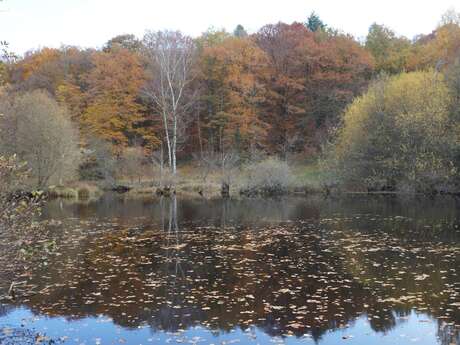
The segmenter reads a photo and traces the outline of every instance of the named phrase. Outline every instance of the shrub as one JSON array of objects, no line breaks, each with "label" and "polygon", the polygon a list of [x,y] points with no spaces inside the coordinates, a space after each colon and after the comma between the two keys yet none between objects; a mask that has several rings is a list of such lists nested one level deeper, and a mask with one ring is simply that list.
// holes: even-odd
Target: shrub
[{"label": "shrub", "polygon": [[369,189],[383,190],[430,191],[446,186],[456,173],[453,162],[458,143],[455,126],[451,120],[449,111],[451,99],[449,90],[441,75],[429,71],[423,72],[404,73],[390,78],[383,77],[372,85],[366,94],[356,99],[349,107],[344,115],[342,127],[338,129],[337,136],[331,160],[336,171],[344,182],[363,185]]},{"label": "shrub", "polygon": [[30,169],[29,177],[37,188],[42,188],[52,183],[63,183],[76,178],[80,158],[79,139],[78,130],[71,121],[66,109],[62,107],[46,93],[42,91],[35,91],[30,93],[9,95],[0,99],[0,113],[3,114],[0,124],[1,135],[0,140],[0,150],[2,154],[9,155],[17,154],[20,159],[27,162]]},{"label": "shrub", "polygon": [[117,162],[112,150],[111,144],[108,142],[96,137],[90,137],[85,148],[82,151],[82,161],[79,167],[79,174],[80,180],[87,181],[97,181],[99,185],[103,186],[105,188],[109,188],[115,186],[115,174],[117,166]]},{"label": "shrub", "polygon": [[276,158],[269,158],[260,162],[246,166],[244,170],[244,179],[243,188],[241,189],[241,193],[247,195],[254,195],[258,194],[269,195],[278,195],[287,193],[294,181],[290,167],[287,163]]}]

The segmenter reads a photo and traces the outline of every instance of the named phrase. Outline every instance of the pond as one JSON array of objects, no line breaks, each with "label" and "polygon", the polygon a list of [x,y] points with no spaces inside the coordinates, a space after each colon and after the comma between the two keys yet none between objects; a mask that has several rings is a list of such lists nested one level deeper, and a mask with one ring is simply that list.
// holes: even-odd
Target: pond
[{"label": "pond", "polygon": [[[374,196],[343,196],[339,198],[308,197],[304,198],[221,200],[129,199],[116,195],[107,195],[101,200],[82,203],[54,199],[44,210],[43,221],[53,234],[53,246],[33,269],[22,276],[17,286],[18,291],[34,291],[10,303],[0,304],[0,344],[6,344],[258,344],[460,344],[460,216],[460,201],[449,197],[426,199]],[[0,282],[0,289],[7,290],[10,282]]]}]

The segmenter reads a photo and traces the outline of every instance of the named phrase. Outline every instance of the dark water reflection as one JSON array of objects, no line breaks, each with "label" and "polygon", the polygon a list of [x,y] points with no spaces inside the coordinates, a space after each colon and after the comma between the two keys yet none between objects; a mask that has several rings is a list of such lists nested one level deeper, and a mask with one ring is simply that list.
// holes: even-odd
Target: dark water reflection
[{"label": "dark water reflection", "polygon": [[220,200],[130,200],[115,196],[108,196],[100,202],[72,203],[61,200],[50,202],[43,218],[54,231],[56,246],[43,263],[24,278],[21,288],[38,293],[16,303],[0,307],[0,342],[13,339],[18,331],[31,329],[71,343],[209,343],[279,343],[300,344],[316,341],[322,344],[334,344],[345,341],[356,344],[460,344],[460,278],[457,274],[460,261],[460,239],[458,201],[452,198],[416,199],[353,196],[337,199],[311,198]]}]

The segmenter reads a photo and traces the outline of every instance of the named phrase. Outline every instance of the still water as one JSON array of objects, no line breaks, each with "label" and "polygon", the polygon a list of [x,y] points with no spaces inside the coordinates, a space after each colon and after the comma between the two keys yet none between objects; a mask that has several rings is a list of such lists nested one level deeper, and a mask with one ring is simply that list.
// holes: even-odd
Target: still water
[{"label": "still water", "polygon": [[[50,202],[44,212],[43,221],[52,231],[52,242],[40,262],[18,282],[18,291],[32,291],[15,302],[0,304],[0,344],[255,344],[429,344],[460,345],[460,201],[453,198],[422,199],[387,197],[350,196],[338,198],[307,198],[222,200],[126,199],[121,196],[107,195],[102,200],[79,203],[57,200]],[[0,282],[0,289],[8,289],[10,282]]]}]

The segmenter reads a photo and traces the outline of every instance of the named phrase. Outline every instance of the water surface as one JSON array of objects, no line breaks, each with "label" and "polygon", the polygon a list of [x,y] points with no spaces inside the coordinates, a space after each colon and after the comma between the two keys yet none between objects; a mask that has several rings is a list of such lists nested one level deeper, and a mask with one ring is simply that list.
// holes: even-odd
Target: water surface
[{"label": "water surface", "polygon": [[[56,199],[47,206],[42,220],[52,231],[54,244],[43,256],[41,262],[21,278],[17,290],[29,292],[16,301],[0,305],[0,344],[48,342],[75,344],[314,344],[460,344],[460,278],[457,274],[460,260],[459,204],[454,198],[412,199],[377,197],[307,198],[222,200],[130,199],[108,195],[101,200],[81,204]],[[0,282],[0,288],[8,290],[9,282]]]}]

